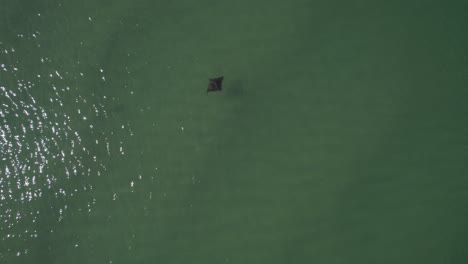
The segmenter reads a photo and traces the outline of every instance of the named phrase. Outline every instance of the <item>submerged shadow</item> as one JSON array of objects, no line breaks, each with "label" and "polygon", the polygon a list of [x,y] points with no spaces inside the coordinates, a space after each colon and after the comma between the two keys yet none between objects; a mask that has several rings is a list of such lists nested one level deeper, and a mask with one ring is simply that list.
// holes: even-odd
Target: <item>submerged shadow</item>
[{"label": "submerged shadow", "polygon": [[243,96],[246,92],[246,86],[245,81],[238,79],[236,79],[226,84],[226,88],[225,90],[227,95],[230,96],[236,97]]}]

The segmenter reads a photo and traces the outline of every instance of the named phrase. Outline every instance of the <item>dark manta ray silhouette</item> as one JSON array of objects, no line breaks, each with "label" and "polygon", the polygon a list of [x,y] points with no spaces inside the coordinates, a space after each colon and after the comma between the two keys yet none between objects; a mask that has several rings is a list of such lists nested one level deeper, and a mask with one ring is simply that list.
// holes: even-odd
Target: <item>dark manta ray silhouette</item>
[{"label": "dark manta ray silhouette", "polygon": [[223,76],[215,78],[209,80],[209,84],[208,87],[207,92],[217,91],[221,91],[222,89],[222,82],[224,78]]}]

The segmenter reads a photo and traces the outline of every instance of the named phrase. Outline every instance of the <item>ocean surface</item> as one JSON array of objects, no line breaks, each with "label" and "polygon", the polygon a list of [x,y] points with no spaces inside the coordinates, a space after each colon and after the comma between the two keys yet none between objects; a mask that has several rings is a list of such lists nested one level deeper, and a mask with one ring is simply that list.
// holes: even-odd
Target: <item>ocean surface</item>
[{"label": "ocean surface", "polygon": [[[209,0],[189,1],[111,0],[96,1],[1,1],[0,32],[0,263],[12,264],[135,263],[193,264],[228,263],[344,263],[468,263],[468,33],[468,1],[328,1],[320,0],[264,1],[258,0],[218,1]],[[206,93],[208,79],[224,75],[223,91]]]}]

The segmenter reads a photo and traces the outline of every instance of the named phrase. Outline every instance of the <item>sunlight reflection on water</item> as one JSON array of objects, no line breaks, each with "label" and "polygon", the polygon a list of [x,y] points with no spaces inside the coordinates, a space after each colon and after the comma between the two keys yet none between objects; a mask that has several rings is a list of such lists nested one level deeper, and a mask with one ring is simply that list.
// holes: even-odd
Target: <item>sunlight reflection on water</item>
[{"label": "sunlight reflection on water", "polygon": [[[101,176],[106,170],[106,156],[110,156],[113,150],[120,155],[124,155],[124,143],[120,139],[114,149],[109,133],[94,129],[108,119],[106,96],[83,91],[76,84],[76,78],[85,78],[81,72],[71,73],[65,70],[55,69],[50,63],[52,59],[40,57],[27,59],[40,61],[43,66],[36,72],[22,66],[15,54],[16,49],[0,42],[0,58],[7,63],[0,63],[0,221],[0,242],[7,252],[0,253],[0,261],[3,256],[28,254],[28,242],[40,238],[41,218],[47,217],[47,232],[52,232],[50,220],[61,222],[66,212],[73,210],[90,213],[97,200],[89,194],[93,187],[88,177]],[[80,195],[80,205],[72,205],[71,201]],[[128,123],[121,127],[129,133],[133,133]],[[105,81],[104,70],[100,68],[101,81]],[[24,34],[17,37],[24,39]],[[33,38],[40,33],[35,32]]]}]

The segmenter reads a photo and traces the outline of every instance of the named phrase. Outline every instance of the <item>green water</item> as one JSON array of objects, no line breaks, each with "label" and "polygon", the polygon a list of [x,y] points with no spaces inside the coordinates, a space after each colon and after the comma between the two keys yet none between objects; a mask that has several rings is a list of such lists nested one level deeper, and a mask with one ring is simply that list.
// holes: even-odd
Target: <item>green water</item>
[{"label": "green water", "polygon": [[[0,263],[361,263],[467,263],[468,259],[468,136],[468,34],[467,1],[401,1],[147,1],[2,1],[0,32]],[[225,76],[223,92],[206,94],[209,78]]]}]

